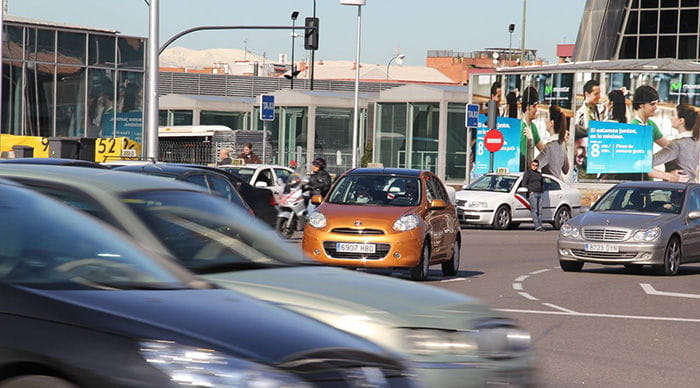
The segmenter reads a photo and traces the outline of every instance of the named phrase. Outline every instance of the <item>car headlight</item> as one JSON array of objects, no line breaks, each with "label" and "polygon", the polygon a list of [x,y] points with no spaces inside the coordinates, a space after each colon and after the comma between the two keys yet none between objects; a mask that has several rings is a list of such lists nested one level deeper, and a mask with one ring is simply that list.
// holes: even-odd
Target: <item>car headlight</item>
[{"label": "car headlight", "polygon": [[511,358],[516,357],[529,349],[531,344],[531,336],[528,332],[515,326],[498,324],[487,323],[478,328],[476,336],[479,352],[483,357],[496,359]]},{"label": "car headlight", "polygon": [[488,207],[487,202],[481,201],[466,201],[466,207],[469,208],[484,208]]},{"label": "car headlight", "polygon": [[409,231],[417,227],[419,223],[418,217],[412,214],[408,214],[410,215],[405,215],[395,221],[392,227],[394,231]]},{"label": "car headlight", "polygon": [[294,388],[310,388],[310,385],[300,380],[294,375],[262,365],[228,356],[212,350],[202,349],[179,345],[173,342],[165,341],[145,341],[140,343],[140,354],[148,363],[169,376],[174,383],[189,386],[214,387],[267,388],[279,387]]},{"label": "car headlight", "polygon": [[648,229],[642,230],[635,232],[633,236],[633,240],[637,241],[641,241],[648,242],[655,240],[661,235],[661,228],[657,227],[653,227]]},{"label": "car headlight", "polygon": [[578,228],[574,227],[567,223],[567,224],[562,225],[560,229],[560,235],[563,237],[575,238],[579,238],[580,236],[580,232]]},{"label": "car headlight", "polygon": [[315,211],[310,214],[309,219],[309,221],[308,219],[310,225],[316,228],[322,228],[326,226],[327,225],[327,221],[325,215],[319,211]]},{"label": "car headlight", "polygon": [[436,329],[403,329],[401,335],[407,353],[418,355],[442,355],[446,354],[459,355],[472,355],[476,354],[478,347],[477,340],[473,332],[444,330]]}]

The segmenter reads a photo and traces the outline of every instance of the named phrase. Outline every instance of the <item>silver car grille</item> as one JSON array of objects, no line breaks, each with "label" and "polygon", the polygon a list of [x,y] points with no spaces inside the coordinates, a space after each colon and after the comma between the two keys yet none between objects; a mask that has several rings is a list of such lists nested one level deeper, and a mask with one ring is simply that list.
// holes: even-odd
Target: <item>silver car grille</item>
[{"label": "silver car grille", "polygon": [[601,227],[589,227],[587,228],[583,228],[583,235],[587,240],[596,241],[623,241],[628,238],[629,230],[615,228]]}]

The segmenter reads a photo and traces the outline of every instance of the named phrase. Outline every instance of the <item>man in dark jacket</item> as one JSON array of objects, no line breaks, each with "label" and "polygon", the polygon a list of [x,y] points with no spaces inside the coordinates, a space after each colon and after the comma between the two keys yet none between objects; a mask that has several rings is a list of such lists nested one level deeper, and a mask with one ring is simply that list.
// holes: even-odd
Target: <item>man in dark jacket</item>
[{"label": "man in dark jacket", "polygon": [[313,174],[310,176],[308,185],[312,192],[311,195],[318,195],[325,196],[330,189],[331,183],[331,177],[329,173],[325,171],[326,165],[326,161],[322,158],[317,158],[312,162]]},{"label": "man in dark jacket", "polygon": [[536,159],[530,163],[530,169],[526,170],[523,175],[523,178],[520,185],[527,188],[528,192],[528,197],[532,217],[536,231],[546,231],[542,226],[541,218],[542,214],[542,196],[544,189],[543,177],[539,170],[539,161]]}]

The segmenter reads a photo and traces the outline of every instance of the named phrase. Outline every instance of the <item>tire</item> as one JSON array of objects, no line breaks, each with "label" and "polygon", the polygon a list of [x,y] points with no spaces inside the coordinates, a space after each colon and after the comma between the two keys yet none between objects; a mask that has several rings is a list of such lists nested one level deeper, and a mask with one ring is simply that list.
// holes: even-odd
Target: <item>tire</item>
[{"label": "tire", "polygon": [[426,240],[423,245],[422,250],[421,257],[418,263],[415,267],[411,268],[411,278],[416,281],[423,281],[427,279],[429,270],[430,251],[429,242],[430,241]]},{"label": "tire", "polygon": [[461,242],[458,240],[456,240],[453,245],[453,251],[452,258],[447,262],[442,262],[442,272],[444,276],[456,276],[459,270],[461,247]]},{"label": "tire", "polygon": [[52,376],[36,375],[28,375],[24,376],[14,377],[4,381],[0,382],[0,388],[43,388],[47,387],[58,388],[77,388],[77,386],[69,382]]},{"label": "tire", "polygon": [[571,212],[568,207],[562,206],[557,211],[554,216],[553,222],[552,224],[555,230],[559,230],[571,217]]},{"label": "tire", "polygon": [[508,228],[511,229],[515,229],[519,228],[519,227],[521,223],[519,222],[511,222]]},{"label": "tire", "polygon": [[507,206],[503,205],[496,210],[492,224],[493,228],[499,230],[503,230],[508,228],[511,223],[511,215],[509,210]]},{"label": "tire", "polygon": [[276,227],[277,228],[275,228],[278,232],[283,238],[288,239],[293,235],[295,227],[295,222],[293,219],[292,223],[289,228],[286,227],[287,219],[285,218],[277,218]]},{"label": "tire", "polygon": [[582,269],[584,264],[583,262],[575,261],[570,261],[560,260],[560,265],[561,269],[565,272],[580,272]]},{"label": "tire", "polygon": [[681,261],[682,255],[681,251],[680,242],[678,238],[674,236],[670,239],[665,251],[664,256],[664,264],[660,267],[658,272],[663,275],[668,276],[673,276],[677,274]]}]

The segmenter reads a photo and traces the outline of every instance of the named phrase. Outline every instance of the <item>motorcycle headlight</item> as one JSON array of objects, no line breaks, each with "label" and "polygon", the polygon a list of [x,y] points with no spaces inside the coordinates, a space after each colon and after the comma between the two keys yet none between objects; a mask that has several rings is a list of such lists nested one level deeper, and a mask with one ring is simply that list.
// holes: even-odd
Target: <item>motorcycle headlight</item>
[{"label": "motorcycle headlight", "polygon": [[435,329],[403,329],[401,335],[407,353],[423,356],[437,354],[467,355],[476,353],[478,346],[476,339],[471,332],[445,330]]},{"label": "motorcycle headlight", "polygon": [[469,208],[486,208],[487,206],[487,202],[481,201],[466,201],[466,207]]},{"label": "motorcycle headlight", "polygon": [[167,341],[145,341],[140,343],[140,354],[148,363],[169,376],[174,383],[182,385],[206,387],[271,388],[277,387],[294,388],[310,388],[310,385],[300,380],[294,375],[262,365],[228,356],[212,350],[194,348]]},{"label": "motorcycle headlight", "polygon": [[327,222],[325,215],[319,211],[315,211],[309,216],[309,220],[308,220],[310,225],[316,228],[322,228],[326,226]]},{"label": "motorcycle headlight", "polygon": [[394,231],[409,231],[417,227],[419,223],[418,217],[412,214],[408,214],[410,215],[405,215],[395,221],[392,227]]},{"label": "motorcycle headlight", "polygon": [[563,237],[578,238],[580,237],[580,233],[579,229],[574,227],[567,223],[567,224],[562,225],[560,229],[560,235]]},{"label": "motorcycle headlight", "polygon": [[657,227],[653,227],[648,229],[637,231],[633,236],[633,240],[638,241],[649,242],[657,239],[661,234],[661,228]]}]

